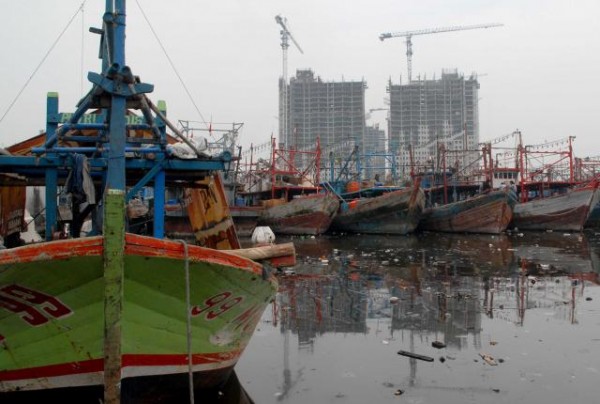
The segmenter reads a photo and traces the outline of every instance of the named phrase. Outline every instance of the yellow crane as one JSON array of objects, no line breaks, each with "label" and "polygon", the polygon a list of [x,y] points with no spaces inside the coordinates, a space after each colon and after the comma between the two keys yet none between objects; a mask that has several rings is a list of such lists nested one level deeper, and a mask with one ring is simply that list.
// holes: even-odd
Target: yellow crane
[{"label": "yellow crane", "polygon": [[412,67],[412,57],[413,53],[412,48],[412,36],[438,33],[454,31],[488,28],[503,26],[503,24],[495,23],[490,24],[485,24],[462,26],[443,27],[410,31],[387,33],[380,34],[379,39],[382,41],[386,39],[397,37],[405,37],[407,49],[406,53],[407,57],[408,82],[411,83]]}]

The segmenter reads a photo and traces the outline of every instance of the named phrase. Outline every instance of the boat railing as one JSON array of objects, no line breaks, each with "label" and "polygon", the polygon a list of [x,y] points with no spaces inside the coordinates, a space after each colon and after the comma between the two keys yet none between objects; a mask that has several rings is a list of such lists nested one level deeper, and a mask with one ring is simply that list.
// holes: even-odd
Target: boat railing
[{"label": "boat railing", "polygon": [[324,182],[322,182],[321,185],[329,192],[333,194],[339,198],[341,202],[347,202],[343,196],[339,193],[336,190],[330,182],[326,181]]}]

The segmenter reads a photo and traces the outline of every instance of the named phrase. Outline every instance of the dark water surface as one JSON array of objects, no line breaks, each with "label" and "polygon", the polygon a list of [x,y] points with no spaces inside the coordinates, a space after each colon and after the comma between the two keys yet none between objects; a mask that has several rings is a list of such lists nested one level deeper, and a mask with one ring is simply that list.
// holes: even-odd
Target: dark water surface
[{"label": "dark water surface", "polygon": [[[294,241],[299,265],[280,275],[280,290],[274,304],[267,308],[250,343],[236,367],[236,373],[243,388],[256,403],[373,403],[599,403],[600,396],[600,234],[588,232],[581,234],[547,233],[518,233],[498,236],[484,235],[450,235],[427,233],[408,236],[374,236],[360,235],[278,238],[277,243]],[[399,355],[399,350],[422,355],[431,361]],[[445,345],[437,349],[433,343]]]}]

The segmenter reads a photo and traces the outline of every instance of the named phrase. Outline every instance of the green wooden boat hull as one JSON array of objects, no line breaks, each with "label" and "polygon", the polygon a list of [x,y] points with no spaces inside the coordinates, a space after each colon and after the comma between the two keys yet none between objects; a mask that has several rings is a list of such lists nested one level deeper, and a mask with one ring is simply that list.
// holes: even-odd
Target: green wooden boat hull
[{"label": "green wooden boat hull", "polygon": [[[187,258],[182,243],[126,234],[124,286],[121,330],[121,377],[123,382],[138,378],[179,376],[187,378],[190,371],[195,375],[210,374],[207,378],[196,377],[197,384],[215,385],[225,380],[246,346],[264,310],[276,293],[277,281],[253,261],[215,250],[189,245]],[[83,239],[64,240],[0,251],[0,392],[103,385],[104,310],[103,237],[92,237]],[[189,284],[186,283],[186,266],[189,271]],[[189,286],[190,304],[185,299]]]}]

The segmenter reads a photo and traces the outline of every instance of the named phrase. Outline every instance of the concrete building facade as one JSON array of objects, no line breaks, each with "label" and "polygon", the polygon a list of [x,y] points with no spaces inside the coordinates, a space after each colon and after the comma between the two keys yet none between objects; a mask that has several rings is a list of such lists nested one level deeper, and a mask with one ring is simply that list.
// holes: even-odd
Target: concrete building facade
[{"label": "concrete building facade", "polygon": [[363,161],[364,159],[363,165],[365,177],[367,179],[372,179],[377,178],[384,182],[387,171],[391,164],[386,146],[386,140],[385,131],[377,125],[371,126],[367,126],[364,139],[363,140]]},{"label": "concrete building facade", "polygon": [[455,70],[444,70],[440,79],[417,79],[403,85],[394,85],[390,82],[388,89],[390,96],[390,116],[388,127],[390,152],[398,155],[400,165],[406,167],[411,163],[408,149],[412,148],[412,162],[415,166],[432,167],[437,159],[438,146],[441,142],[449,153],[457,156],[452,163],[464,169],[471,162],[478,158],[479,128],[478,97],[479,84],[476,74],[466,78]]},{"label": "concrete building facade", "polygon": [[[284,125],[280,125],[279,139],[285,148],[294,148],[300,150],[313,148],[318,136],[323,150],[335,145],[361,143],[365,135],[365,97],[366,81],[358,81],[326,82],[315,76],[312,70],[305,69],[296,71],[296,76],[291,78],[288,87],[288,134],[282,133]],[[283,108],[284,103],[280,102],[279,113],[280,120],[284,119]],[[280,101],[283,95],[282,82],[280,82]]]}]

